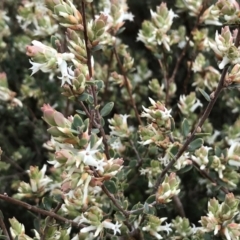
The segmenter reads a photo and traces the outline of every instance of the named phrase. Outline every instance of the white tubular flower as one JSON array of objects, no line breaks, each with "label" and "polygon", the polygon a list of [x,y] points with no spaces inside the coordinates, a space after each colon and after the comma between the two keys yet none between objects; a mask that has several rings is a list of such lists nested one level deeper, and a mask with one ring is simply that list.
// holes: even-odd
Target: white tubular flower
[{"label": "white tubular flower", "polygon": [[40,70],[43,72],[49,72],[52,70],[48,68],[48,64],[46,63],[37,63],[30,60],[29,61],[32,65],[32,67],[30,68],[32,71],[31,76]]},{"label": "white tubular flower", "polygon": [[112,229],[114,233],[115,236],[118,232],[119,234],[121,233],[120,228],[122,225],[123,224],[119,224],[118,221],[114,224],[106,220],[102,222],[103,227],[105,228]]},{"label": "white tubular flower", "polygon": [[148,218],[148,224],[144,227],[142,229],[143,231],[147,231],[151,235],[158,239],[163,239],[163,238],[158,232],[162,231],[166,231],[168,235],[172,230],[171,228],[171,224],[166,223],[165,226],[160,225],[168,218],[160,218],[160,219],[155,216],[151,215],[149,215]]},{"label": "white tubular flower", "polygon": [[227,156],[229,165],[237,167],[240,167],[240,159],[239,155],[240,151],[240,144],[237,142],[235,142],[231,144],[231,146],[228,151]]},{"label": "white tubular flower", "polygon": [[44,72],[52,72],[57,66],[60,71],[62,76],[57,78],[61,79],[61,86],[63,86],[66,82],[70,85],[73,85],[72,84],[71,80],[75,78],[74,76],[74,72],[71,68],[67,66],[67,61],[71,61],[74,60],[75,56],[73,53],[59,53],[54,49],[45,45],[38,41],[34,40],[35,41],[32,41],[33,46],[27,46],[27,52],[26,54],[30,57],[31,57],[30,63],[32,64],[31,71],[32,69],[32,75],[39,71],[40,70]]},{"label": "white tubular flower", "polygon": [[[105,228],[113,230],[115,236],[118,232],[119,234],[121,233],[120,228],[123,225],[116,222],[116,224],[111,223],[108,219],[106,219],[97,226],[96,225],[92,225],[82,228],[80,232],[82,233],[86,233],[91,231],[96,230],[94,236],[95,237],[97,237],[103,230]],[[90,221],[82,215],[81,219],[79,223],[79,224],[83,223],[86,223],[91,224],[91,221]]]},{"label": "white tubular flower", "polygon": [[[102,138],[100,138],[94,145],[91,149],[91,145],[90,142],[85,150],[82,150],[78,153],[84,164],[94,167],[96,167],[96,170],[99,170],[100,172],[104,172],[104,168],[103,167],[108,164],[102,159],[100,160],[96,158],[95,154],[100,151],[97,148],[101,145],[102,141]],[[79,167],[81,161],[76,161],[76,166]]]},{"label": "white tubular flower", "polygon": [[74,79],[74,74],[70,67],[67,67],[67,65],[66,61],[61,58],[58,58],[57,61],[57,63],[62,75],[61,77],[57,77],[61,80],[61,88],[65,83],[69,83],[67,84],[72,85],[71,79]]},{"label": "white tubular flower", "polygon": [[208,154],[209,150],[213,149],[211,147],[203,146],[202,147],[196,150],[195,152],[195,156],[193,155],[192,154],[191,158],[200,165],[200,169],[203,170],[205,169],[207,164],[208,164],[209,160]]}]

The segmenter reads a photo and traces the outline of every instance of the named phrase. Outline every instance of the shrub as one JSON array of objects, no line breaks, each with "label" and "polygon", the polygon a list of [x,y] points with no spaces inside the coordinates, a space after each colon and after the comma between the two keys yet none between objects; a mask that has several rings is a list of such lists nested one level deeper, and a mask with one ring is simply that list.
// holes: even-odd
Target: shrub
[{"label": "shrub", "polygon": [[239,125],[240,39],[240,7],[237,1],[178,0],[174,3],[159,3],[155,7],[153,3],[129,1],[130,10],[125,0],[74,1],[68,0],[25,0],[19,3],[9,0],[2,3],[0,26],[1,71],[0,75],[1,127],[0,144],[1,198],[0,217],[1,237],[8,239],[142,239],[240,239],[239,210],[239,172],[240,160]]}]

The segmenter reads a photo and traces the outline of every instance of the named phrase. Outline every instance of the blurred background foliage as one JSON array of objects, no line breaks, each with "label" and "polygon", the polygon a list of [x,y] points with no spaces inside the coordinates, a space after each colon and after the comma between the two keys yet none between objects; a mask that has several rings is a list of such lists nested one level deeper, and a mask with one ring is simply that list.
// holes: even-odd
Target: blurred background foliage
[{"label": "blurred background foliage", "polygon": [[[40,108],[44,103],[48,103],[60,111],[67,115],[74,114],[74,109],[78,109],[78,106],[72,106],[60,93],[60,85],[55,76],[52,80],[48,74],[38,73],[31,77],[29,58],[25,54],[25,47],[30,44],[33,39],[44,40],[22,30],[17,20],[17,16],[20,8],[24,7],[24,1],[16,0],[2,0],[0,4],[0,11],[6,11],[5,18],[0,19],[0,72],[5,72],[10,90],[16,92],[16,96],[23,102],[23,107],[12,106],[9,102],[0,101],[0,145],[3,152],[0,163],[0,193],[6,192],[10,195],[16,192],[19,180],[29,181],[26,172],[31,164],[41,167],[49,158],[49,152],[42,146],[49,138],[46,126],[42,119],[42,113]],[[129,46],[129,50],[135,59],[135,68],[145,60],[148,68],[153,72],[151,78],[157,78],[160,82],[163,77],[156,57],[146,48],[142,42],[136,41],[138,32],[144,19],[150,19],[150,9],[154,9],[162,2],[159,0],[148,0],[144,1],[136,0],[128,0],[130,11],[135,15],[134,22],[126,22],[125,29],[119,36],[125,44]],[[207,190],[204,184],[202,187],[198,184],[199,177],[199,173],[194,170],[181,175],[183,188],[180,194],[187,216],[192,223],[197,223],[206,207],[207,201]],[[187,52],[181,63],[176,79],[177,89],[176,95],[171,104],[173,109],[176,109],[179,96],[183,94],[189,94],[193,89],[191,75],[188,82],[184,81],[190,73],[187,68],[187,62],[194,58],[191,52]],[[232,113],[225,103],[219,102],[210,117],[210,120],[215,129],[222,129],[222,123],[234,124],[237,114]],[[13,206],[2,201],[0,207],[6,218],[15,216],[29,229],[33,228],[32,214],[16,206]],[[144,186],[147,186],[147,181],[142,178],[134,180],[134,171],[128,177],[133,178],[134,184],[126,190],[126,194],[133,204],[146,199],[145,190]],[[148,104],[148,95],[157,99],[157,95],[149,91],[148,86],[150,78],[148,78],[135,88],[134,92],[137,96],[137,106],[141,112],[141,106]],[[132,111],[127,104],[118,103],[117,98],[122,97],[119,90],[112,91],[108,101],[112,101],[116,102],[114,111],[118,113],[128,113]],[[182,13],[174,23],[173,28],[178,27],[182,25],[186,27],[188,36],[196,19],[189,17],[186,13]],[[171,207],[165,208],[160,208],[158,211],[164,216],[175,217],[177,214],[174,208],[174,204],[170,204]],[[166,0],[169,9],[175,9],[175,0]],[[236,96],[240,91],[234,90],[224,98]],[[129,159],[134,155],[133,151],[129,149]],[[214,34],[216,27],[212,28],[208,28]],[[98,5],[98,1],[94,1],[95,6],[97,11]],[[43,39],[50,42],[50,35]],[[179,49],[171,53],[174,54],[179,54]],[[179,113],[176,119],[181,117]],[[214,116],[219,116],[221,113],[221,118]],[[175,61],[172,65],[174,68]]]}]

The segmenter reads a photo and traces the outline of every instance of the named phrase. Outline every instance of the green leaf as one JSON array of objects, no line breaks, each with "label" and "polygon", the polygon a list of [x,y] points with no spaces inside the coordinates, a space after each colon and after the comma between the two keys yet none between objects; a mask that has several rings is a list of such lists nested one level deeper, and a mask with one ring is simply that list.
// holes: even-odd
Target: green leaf
[{"label": "green leaf", "polygon": [[117,219],[115,220],[122,221],[126,220],[126,218],[123,214],[123,213],[119,211],[115,213],[115,217]]},{"label": "green leaf", "polygon": [[121,34],[121,33],[127,28],[123,27],[119,29],[116,34],[117,35]]},{"label": "green leaf", "polygon": [[113,149],[109,149],[109,154],[111,158],[114,158],[115,156],[115,151]]},{"label": "green leaf", "polygon": [[40,220],[37,218],[36,217],[33,221],[34,229],[37,231],[41,230],[40,229]]},{"label": "green leaf", "polygon": [[127,200],[124,200],[122,204],[123,209],[126,210],[128,209],[129,203]]},{"label": "green leaf", "polygon": [[117,193],[117,189],[116,185],[113,181],[109,180],[110,181],[106,181],[105,180],[104,185],[110,192],[110,193],[114,194]]},{"label": "green leaf", "polygon": [[84,111],[80,110],[76,110],[76,112],[82,115],[86,115],[86,113]]},{"label": "green leaf", "polygon": [[208,102],[212,101],[211,100],[210,97],[203,89],[199,89],[199,91]]},{"label": "green leaf", "polygon": [[62,202],[63,201],[62,196],[61,194],[55,194],[57,195],[53,195],[53,200],[56,202]]},{"label": "green leaf", "polygon": [[187,172],[191,170],[192,169],[192,165],[187,165],[187,166],[183,168],[178,171],[178,174],[182,174]]},{"label": "green leaf", "polygon": [[175,158],[173,157],[177,154],[179,147],[175,145],[173,146],[172,146],[169,152],[172,158]]},{"label": "green leaf", "polygon": [[100,113],[102,117],[107,116],[112,110],[114,106],[114,103],[112,102],[107,103],[101,110]]},{"label": "green leaf", "polygon": [[138,215],[143,213],[143,209],[144,205],[140,203],[136,203],[138,204],[135,204],[131,210],[131,211],[135,211],[134,212],[130,214],[134,215]]},{"label": "green leaf", "polygon": [[88,104],[93,104],[94,102],[93,96],[92,95],[88,95],[88,97],[86,101]]},{"label": "green leaf", "polygon": [[56,45],[56,41],[59,41],[57,37],[55,36],[51,36],[51,41],[50,39],[51,44],[54,49],[58,49],[58,46]]},{"label": "green leaf", "polygon": [[83,121],[81,117],[79,115],[75,114],[73,120],[71,127],[73,129],[78,130],[80,126],[81,127],[83,125]]},{"label": "green leaf", "polygon": [[104,82],[101,80],[95,80],[94,83],[96,86],[98,91],[102,89],[103,89],[104,86]]},{"label": "green leaf", "polygon": [[182,123],[182,132],[184,137],[188,137],[186,136],[188,135],[190,131],[190,127],[188,122],[187,119],[184,119]]},{"label": "green leaf", "polygon": [[175,128],[175,122],[173,118],[170,118],[171,124],[171,132],[173,132]]},{"label": "green leaf", "polygon": [[211,156],[207,159],[209,159],[209,161],[206,167],[207,169],[211,167],[213,160],[214,159],[213,156]]},{"label": "green leaf", "polygon": [[156,199],[156,195],[154,194],[152,195],[150,195],[145,202],[149,204],[152,204]]},{"label": "green leaf", "polygon": [[143,213],[148,214],[149,214],[149,204],[145,202],[144,205],[144,206],[143,209],[144,207]]},{"label": "green leaf", "polygon": [[8,238],[6,236],[2,235],[0,235],[0,239],[7,240]]},{"label": "green leaf", "polygon": [[100,123],[103,128],[105,124],[105,121],[102,117],[100,120]]},{"label": "green leaf", "polygon": [[201,137],[210,136],[212,135],[209,133],[195,133],[195,137],[197,138]]},{"label": "green leaf", "polygon": [[190,152],[200,148],[203,144],[203,139],[199,138],[194,140],[189,144],[188,151],[190,151]]},{"label": "green leaf", "polygon": [[88,97],[89,99],[89,94],[88,94],[84,92],[84,93],[81,94],[78,98],[79,101],[87,101]]},{"label": "green leaf", "polygon": [[103,45],[99,44],[97,45],[90,50],[93,52],[95,52],[103,49]]},{"label": "green leaf", "polygon": [[133,169],[136,168],[137,164],[138,166],[138,161],[136,160],[132,160],[130,161],[128,166]]},{"label": "green leaf", "polygon": [[47,210],[51,210],[52,208],[52,198],[48,197],[43,197],[42,202],[43,207]]}]

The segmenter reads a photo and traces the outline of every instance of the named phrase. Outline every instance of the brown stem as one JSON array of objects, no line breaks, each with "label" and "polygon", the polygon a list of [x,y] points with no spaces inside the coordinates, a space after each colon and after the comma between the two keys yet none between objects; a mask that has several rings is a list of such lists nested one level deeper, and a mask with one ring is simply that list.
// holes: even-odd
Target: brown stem
[{"label": "brown stem", "polygon": [[[210,180],[213,184],[217,186],[218,185],[219,185],[205,170],[201,170],[199,164],[193,160],[192,160],[194,167],[206,178]],[[230,193],[229,192],[228,189],[224,188],[226,187],[220,186],[220,190],[224,192],[226,194]]]},{"label": "brown stem", "polygon": [[176,194],[174,197],[173,195],[173,201],[178,212],[180,216],[184,218],[186,216],[185,213],[182,203],[180,199]]},{"label": "brown stem", "polygon": [[[3,220],[2,216],[0,216],[0,228],[2,229],[3,233],[6,237],[7,240],[13,240],[12,236],[10,236],[12,235],[8,233],[7,229]],[[1,209],[0,211],[1,213]]]},{"label": "brown stem", "polygon": [[224,87],[224,82],[225,78],[228,68],[228,66],[225,66],[222,72],[222,74],[217,88],[215,92],[213,97],[206,108],[203,114],[195,128],[191,134],[187,139],[183,145],[179,150],[176,155],[174,159],[172,159],[170,163],[164,168],[162,172],[158,178],[154,187],[154,191],[156,191],[159,185],[163,180],[165,176],[165,175],[181,156],[187,149],[189,145],[193,139],[198,129],[202,127],[203,124],[208,117],[217,99],[221,92]]},{"label": "brown stem", "polygon": [[[158,187],[163,180],[165,176],[165,175],[176,162],[187,149],[189,145],[193,139],[198,129],[201,128],[205,121],[208,117],[211,112],[214,105],[221,92],[224,88],[224,82],[228,69],[229,65],[226,65],[223,70],[221,76],[221,77],[216,90],[212,93],[212,97],[202,116],[199,121],[195,128],[191,134],[180,149],[179,150],[176,155],[171,161],[165,168],[162,172],[158,178],[154,187],[154,191],[156,191]],[[240,27],[239,25],[237,36],[235,40],[235,46],[237,47],[239,46],[240,36]]]},{"label": "brown stem", "polygon": [[129,83],[125,72],[122,64],[115,47],[113,49],[114,54],[116,58],[121,71],[121,73],[123,76],[125,84],[128,94],[130,98],[131,103],[134,109],[135,115],[136,116],[139,123],[140,124],[142,125],[142,122],[139,114],[137,109],[135,101],[132,95],[132,91]]},{"label": "brown stem", "polygon": [[[105,148],[105,152],[107,159],[110,159],[110,157],[107,140],[105,132],[101,124],[101,117],[98,109],[95,109],[95,114],[96,115],[91,118],[93,122],[93,125],[99,129],[100,131],[100,133],[103,138],[103,143]],[[89,73],[89,77],[92,78],[92,74],[91,57],[90,48],[89,50],[87,42],[88,44],[87,28],[86,23],[85,8],[85,4],[83,0],[82,2],[82,14],[83,18],[84,34],[85,43],[87,54],[87,62]],[[118,209],[124,214],[127,219],[129,216],[128,212],[123,209],[117,202],[113,195],[109,192],[105,186],[101,186],[103,191],[109,198]],[[96,93],[95,88],[93,85],[91,88],[94,101],[95,108],[96,108],[97,104],[97,97]],[[96,123],[95,121],[94,117],[95,119],[96,117]],[[125,225],[129,225],[128,223]]]},{"label": "brown stem", "polygon": [[89,72],[89,76],[91,79],[92,75],[92,71],[91,58],[91,54],[90,50],[88,46],[88,42],[87,29],[86,17],[85,10],[85,2],[83,1],[81,1],[82,5],[82,16],[83,22],[84,32],[83,30],[84,36],[85,44],[87,55],[87,64]]},{"label": "brown stem", "polygon": [[6,194],[0,194],[0,199],[4,200],[5,201],[13,204],[16,205],[20,206],[29,210],[30,211],[40,214],[44,216],[48,216],[53,218],[59,221],[70,224],[70,225],[79,229],[83,227],[83,225],[79,224],[78,223],[63,217],[53,212],[47,211],[40,208],[36,207],[24,202],[10,197]]},{"label": "brown stem", "polygon": [[[177,60],[177,61],[172,74],[170,78],[167,79],[166,90],[166,98],[165,102],[166,106],[168,102],[169,88],[168,90],[169,86],[170,83],[175,81],[175,78],[179,68],[181,62],[186,53],[187,50],[190,44],[191,39],[192,41],[193,36],[191,33],[190,35],[185,46]],[[203,1],[201,10],[198,15],[197,18],[196,22],[193,28],[193,30],[197,28],[200,23],[200,18],[204,12],[207,8],[207,0]]]},{"label": "brown stem", "polygon": [[143,162],[142,158],[140,157],[139,153],[136,148],[133,141],[132,140],[128,141],[130,142],[132,148],[136,155],[138,162],[137,168],[140,168]]},{"label": "brown stem", "polygon": [[129,212],[124,210],[121,205],[119,205],[114,196],[109,192],[107,188],[103,185],[102,188],[103,191],[109,198],[113,203],[124,215],[128,220],[130,214],[129,213]]},{"label": "brown stem", "polygon": [[[98,104],[96,90],[94,86],[91,86],[91,92],[94,100],[94,104],[95,110],[94,108],[94,113],[89,115],[90,117],[91,124],[98,128],[103,138],[103,142],[105,149],[105,153],[107,158],[110,159],[109,149],[105,132],[101,124],[101,116],[98,109],[96,109],[96,108]],[[89,74],[90,79],[91,79],[93,75],[92,71],[91,58],[91,54],[90,49],[88,46],[88,42],[87,27],[85,9],[85,4],[83,0],[82,2],[82,13],[84,32],[84,37],[87,54],[87,63]],[[96,125],[95,120],[96,118],[97,123]],[[89,134],[91,134],[91,133],[89,130]]]}]

